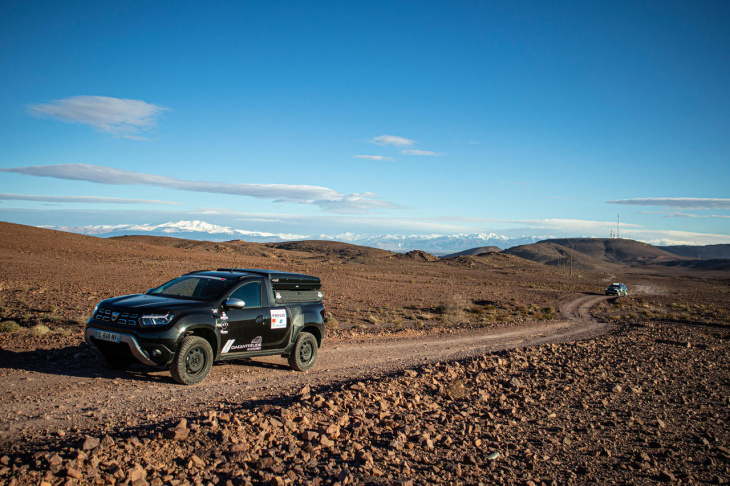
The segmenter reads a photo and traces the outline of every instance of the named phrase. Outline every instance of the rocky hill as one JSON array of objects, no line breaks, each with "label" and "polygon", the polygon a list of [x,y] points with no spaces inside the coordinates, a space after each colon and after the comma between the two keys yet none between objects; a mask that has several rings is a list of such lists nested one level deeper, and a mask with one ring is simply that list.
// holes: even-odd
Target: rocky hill
[{"label": "rocky hill", "polygon": [[664,250],[677,255],[685,257],[701,259],[730,259],[730,244],[720,244],[716,245],[692,246],[689,245],[673,246],[666,246],[661,248]]},{"label": "rocky hill", "polygon": [[503,250],[496,246],[482,246],[480,247],[472,248],[462,251],[455,253],[450,254],[440,257],[445,259],[448,258],[453,258],[461,256],[476,256],[484,254],[501,252]]},{"label": "rocky hill", "polygon": [[684,258],[654,246],[632,240],[621,239],[571,238],[569,239],[550,239],[533,244],[520,246],[507,249],[504,253],[515,255],[533,261],[552,266],[568,266],[572,263],[574,269],[585,271],[615,271],[623,266],[630,266],[652,264],[661,264],[683,260]]}]

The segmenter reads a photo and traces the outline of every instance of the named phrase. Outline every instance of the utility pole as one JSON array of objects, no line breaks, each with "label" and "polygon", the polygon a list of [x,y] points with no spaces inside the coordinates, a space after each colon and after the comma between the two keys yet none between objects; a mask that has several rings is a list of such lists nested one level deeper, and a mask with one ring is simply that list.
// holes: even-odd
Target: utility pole
[{"label": "utility pole", "polygon": [[620,238],[620,214],[618,214],[617,217],[617,228],[616,237],[617,239]]},{"label": "utility pole", "polygon": [[572,278],[573,274],[573,248],[571,245],[570,258],[570,275]]}]

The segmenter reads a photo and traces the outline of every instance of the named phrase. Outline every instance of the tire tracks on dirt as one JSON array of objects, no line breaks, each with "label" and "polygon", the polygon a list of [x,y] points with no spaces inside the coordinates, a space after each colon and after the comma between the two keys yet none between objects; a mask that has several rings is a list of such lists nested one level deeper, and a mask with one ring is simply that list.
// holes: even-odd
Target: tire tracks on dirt
[{"label": "tire tracks on dirt", "polygon": [[347,342],[342,339],[325,342],[314,368],[305,374],[290,371],[281,358],[270,358],[247,362],[226,362],[215,365],[209,377],[199,385],[188,387],[173,383],[167,371],[135,366],[124,372],[98,370],[95,362],[89,359],[89,369],[50,369],[46,371],[32,371],[20,369],[6,369],[2,381],[6,392],[0,396],[0,405],[5,412],[0,419],[0,443],[4,446],[11,442],[41,440],[47,435],[69,430],[73,433],[99,433],[119,427],[133,428],[145,424],[171,420],[223,404],[233,405],[294,395],[305,384],[313,387],[344,381],[371,378],[416,366],[479,355],[504,349],[591,338],[606,332],[610,325],[598,321],[590,315],[590,308],[609,297],[594,294],[569,296],[561,303],[560,310],[565,320],[498,329],[487,328],[438,335],[403,338],[380,338],[362,342]]}]

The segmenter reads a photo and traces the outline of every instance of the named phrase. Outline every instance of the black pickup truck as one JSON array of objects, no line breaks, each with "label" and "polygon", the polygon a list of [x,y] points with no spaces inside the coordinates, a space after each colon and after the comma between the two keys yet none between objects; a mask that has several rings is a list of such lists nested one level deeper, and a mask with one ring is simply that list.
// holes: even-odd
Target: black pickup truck
[{"label": "black pickup truck", "polygon": [[169,367],[173,380],[183,384],[196,384],[209,374],[213,361],[275,355],[286,357],[291,368],[302,372],[313,366],[325,336],[323,295],[319,278],[302,274],[256,269],[220,268],[214,271],[197,271],[179,277],[145,293],[111,298],[99,302],[85,327],[85,340],[112,368],[124,368],[136,360],[150,366]]}]

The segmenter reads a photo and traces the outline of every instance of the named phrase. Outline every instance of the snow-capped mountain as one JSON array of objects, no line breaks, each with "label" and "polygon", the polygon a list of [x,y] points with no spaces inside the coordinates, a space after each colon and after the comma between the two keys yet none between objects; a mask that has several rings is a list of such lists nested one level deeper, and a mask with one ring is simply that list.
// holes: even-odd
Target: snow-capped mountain
[{"label": "snow-capped mountain", "polygon": [[375,236],[346,233],[332,236],[324,234],[316,235],[302,235],[283,233],[271,233],[238,229],[226,226],[217,225],[198,220],[148,224],[95,225],[76,227],[60,227],[44,226],[50,229],[104,237],[133,235],[171,236],[198,240],[221,241],[236,239],[260,243],[299,240],[323,240],[338,241],[399,252],[405,252],[417,249],[437,255],[442,255],[482,246],[495,246],[504,249],[514,246],[532,243],[552,237],[548,235],[542,236],[526,236],[510,237],[495,233],[460,234],[454,235],[394,235],[388,234]]},{"label": "snow-capped mountain", "polygon": [[551,236],[529,236],[511,237],[494,233],[479,233],[475,234],[437,235],[382,235],[349,239],[335,238],[340,241],[345,241],[360,245],[378,248],[397,252],[418,249],[437,255],[442,255],[482,246],[496,246],[502,249],[525,244],[533,243],[544,239],[551,238]]},{"label": "snow-capped mountain", "polygon": [[309,239],[309,236],[283,233],[277,234],[264,232],[235,229],[230,227],[217,225],[197,220],[192,221],[181,221],[158,224],[95,225],[76,227],[63,227],[45,226],[46,228],[97,236],[110,237],[128,235],[175,236],[183,238],[199,240],[222,241],[236,239],[242,239],[253,242],[274,242]]}]

